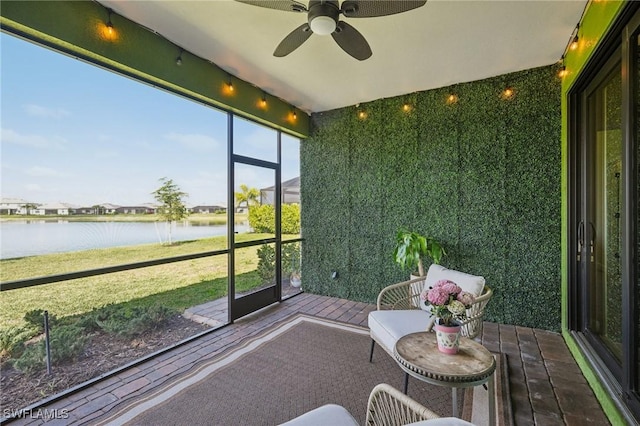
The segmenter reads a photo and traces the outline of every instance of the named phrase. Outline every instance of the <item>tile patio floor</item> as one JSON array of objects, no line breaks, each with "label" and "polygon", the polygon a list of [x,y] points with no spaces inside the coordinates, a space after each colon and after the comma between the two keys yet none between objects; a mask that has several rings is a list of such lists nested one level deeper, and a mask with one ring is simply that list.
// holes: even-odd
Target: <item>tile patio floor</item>
[{"label": "tile patio floor", "polygon": [[[128,368],[48,405],[41,407],[48,409],[68,409],[69,418],[49,421],[47,425],[70,424],[91,424],[92,420],[104,414],[117,404],[162,383],[189,369],[194,362],[217,355],[227,347],[261,331],[265,327],[296,313],[304,313],[367,327],[367,316],[375,305],[304,293],[251,315],[138,365]],[[481,342],[491,351],[506,353],[508,362],[509,383],[515,425],[609,425],[608,421],[595,397],[559,334],[542,330],[491,323],[486,322]],[[17,419],[12,425],[42,423],[37,420]],[[363,354],[363,362],[366,362],[368,354]]]}]

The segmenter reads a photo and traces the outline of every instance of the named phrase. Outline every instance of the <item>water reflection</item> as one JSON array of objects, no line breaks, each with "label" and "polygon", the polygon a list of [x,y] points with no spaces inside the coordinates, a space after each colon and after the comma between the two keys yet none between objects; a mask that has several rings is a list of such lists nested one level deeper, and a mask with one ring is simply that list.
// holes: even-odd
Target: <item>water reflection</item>
[{"label": "water reflection", "polygon": [[[0,258],[4,259],[27,256],[103,248],[164,242],[166,223],[153,221],[145,222],[119,221],[101,222],[71,221],[63,219],[27,219],[0,222]],[[185,221],[173,224],[171,234],[172,242],[187,241],[227,235],[227,225],[214,221]],[[236,232],[244,233],[249,231],[248,221],[237,221],[235,227]]]}]

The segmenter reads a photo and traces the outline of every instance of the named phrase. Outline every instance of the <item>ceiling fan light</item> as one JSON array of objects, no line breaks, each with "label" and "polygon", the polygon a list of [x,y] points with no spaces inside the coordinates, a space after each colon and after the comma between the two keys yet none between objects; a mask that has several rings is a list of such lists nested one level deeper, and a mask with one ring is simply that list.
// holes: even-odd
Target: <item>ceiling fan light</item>
[{"label": "ceiling fan light", "polygon": [[313,33],[320,35],[328,35],[334,32],[336,28],[337,24],[335,20],[331,17],[327,16],[317,16],[312,19],[309,24]]}]

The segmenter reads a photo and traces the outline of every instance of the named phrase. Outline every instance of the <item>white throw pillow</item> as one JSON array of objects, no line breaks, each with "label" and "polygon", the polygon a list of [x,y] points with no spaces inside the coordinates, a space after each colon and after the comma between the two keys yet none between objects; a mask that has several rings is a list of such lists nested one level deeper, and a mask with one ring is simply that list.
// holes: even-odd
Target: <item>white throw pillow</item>
[{"label": "white throw pillow", "polygon": [[[466,273],[446,268],[440,265],[432,264],[428,270],[425,282],[424,291],[428,291],[437,281],[445,279],[454,282],[464,291],[472,294],[477,297],[481,295],[485,285],[485,281],[484,277],[471,275]],[[421,306],[423,310],[431,311],[431,306],[421,300]]]}]

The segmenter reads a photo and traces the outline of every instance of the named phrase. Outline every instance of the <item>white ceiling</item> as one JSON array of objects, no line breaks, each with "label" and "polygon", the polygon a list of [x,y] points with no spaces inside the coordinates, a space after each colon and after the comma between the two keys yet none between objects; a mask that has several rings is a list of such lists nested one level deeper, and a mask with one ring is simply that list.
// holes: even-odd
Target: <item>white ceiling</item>
[{"label": "white ceiling", "polygon": [[555,1],[539,1],[525,0],[497,1],[429,0],[423,7],[397,15],[371,18],[340,18],[355,27],[367,40],[373,52],[372,58],[360,62],[342,51],[330,36],[312,35],[302,46],[286,57],[277,58],[272,55],[275,48],[287,34],[306,21],[306,14],[287,12],[247,5],[230,0],[99,0],[101,4],[130,19],[147,27],[194,54],[211,61],[232,74],[308,112],[318,112],[379,99],[476,80],[554,63],[559,60],[586,5],[587,0]]}]

